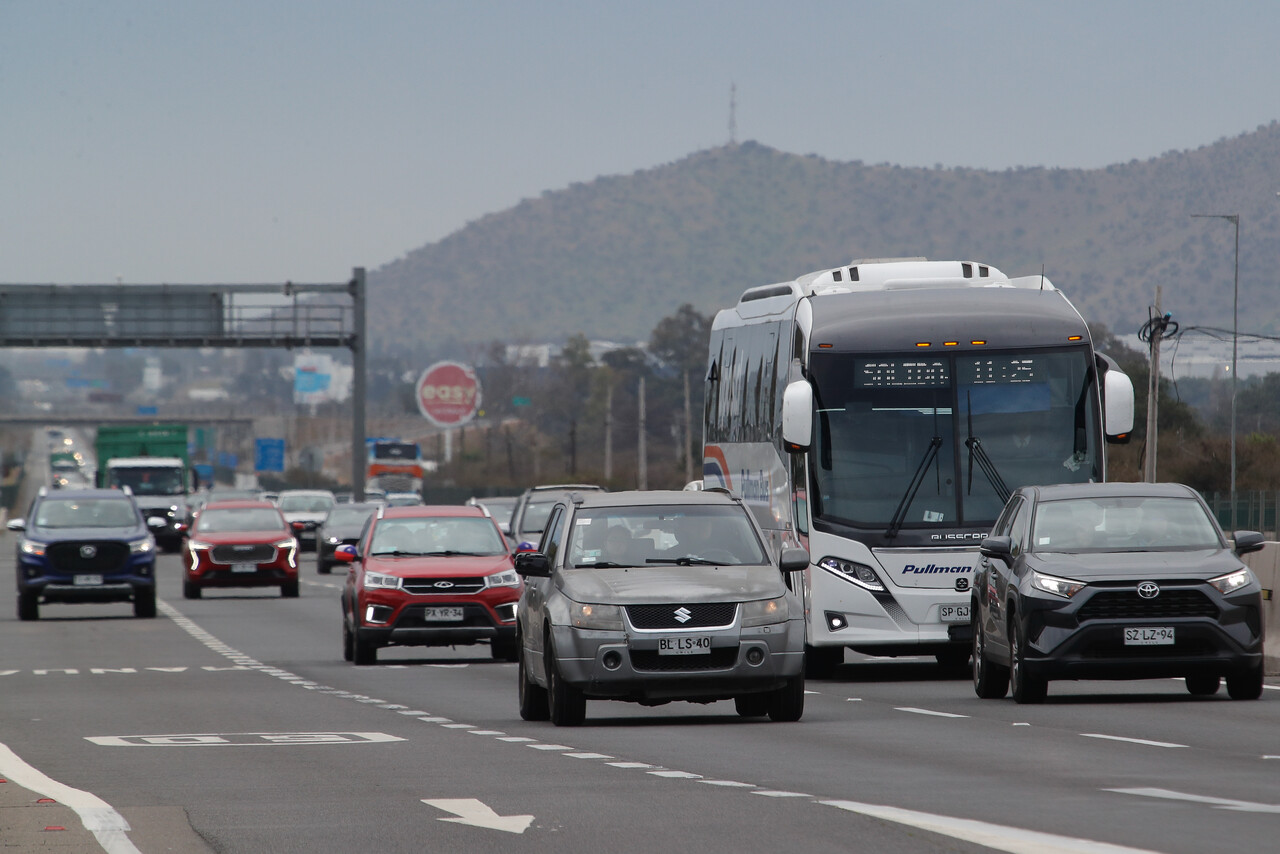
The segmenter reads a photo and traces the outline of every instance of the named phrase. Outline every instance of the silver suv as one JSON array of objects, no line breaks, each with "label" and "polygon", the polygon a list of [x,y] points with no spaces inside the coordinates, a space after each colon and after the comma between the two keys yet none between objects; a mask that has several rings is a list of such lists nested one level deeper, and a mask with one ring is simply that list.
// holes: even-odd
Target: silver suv
[{"label": "silver suv", "polygon": [[740,500],[722,492],[657,491],[612,493],[571,493],[553,507],[537,552],[517,554],[515,567],[527,584],[518,605],[519,703],[523,720],[546,720],[565,727],[584,721],[587,699],[614,699],[656,705],[676,700],[704,703],[733,699],[739,715],[794,722],[802,716],[804,699],[804,624],[802,604],[783,582],[788,573],[808,567],[808,554],[802,549],[783,550],[779,566],[772,561],[756,523]]}]

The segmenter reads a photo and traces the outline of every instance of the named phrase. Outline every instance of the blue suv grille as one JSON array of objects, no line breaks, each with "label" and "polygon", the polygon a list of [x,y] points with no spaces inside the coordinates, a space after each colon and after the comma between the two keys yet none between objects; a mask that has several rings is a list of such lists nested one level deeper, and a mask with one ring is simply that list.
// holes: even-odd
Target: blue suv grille
[{"label": "blue suv grille", "polygon": [[80,541],[56,543],[50,545],[47,552],[50,564],[56,572],[69,574],[82,573],[92,573],[101,574],[121,570],[129,556],[129,547],[127,543],[112,541]]}]

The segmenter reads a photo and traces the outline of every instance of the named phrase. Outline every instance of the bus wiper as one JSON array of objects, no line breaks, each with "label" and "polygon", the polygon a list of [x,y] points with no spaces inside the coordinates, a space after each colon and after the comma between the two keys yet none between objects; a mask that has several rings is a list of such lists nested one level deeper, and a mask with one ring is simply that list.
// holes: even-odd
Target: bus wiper
[{"label": "bus wiper", "polygon": [[971,398],[967,402],[967,426],[968,436],[964,442],[969,451],[967,494],[972,496],[973,470],[973,463],[976,458],[982,471],[996,492],[1002,505],[1007,502],[1011,493],[999,473],[994,463],[984,449],[979,438],[973,434],[972,416],[973,412]]},{"label": "bus wiper", "polygon": [[885,533],[886,538],[891,539],[897,536],[904,521],[907,511],[914,499],[929,467],[936,458],[942,443],[942,437],[935,435],[931,440],[929,445],[891,520],[888,528]]}]

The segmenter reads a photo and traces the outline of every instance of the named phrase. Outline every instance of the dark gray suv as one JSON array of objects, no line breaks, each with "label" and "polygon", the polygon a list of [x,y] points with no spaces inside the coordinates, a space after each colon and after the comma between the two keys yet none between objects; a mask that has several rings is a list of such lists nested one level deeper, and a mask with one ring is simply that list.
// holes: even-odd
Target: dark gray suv
[{"label": "dark gray suv", "polygon": [[802,549],[784,550],[780,563],[772,560],[751,514],[740,500],[719,492],[655,491],[612,493],[572,493],[553,506],[538,551],[516,555],[516,568],[526,583],[517,611],[520,715],[525,720],[549,719],[557,725],[578,725],[584,720],[587,699],[610,699],[657,705],[676,700],[704,703],[732,699],[739,715],[794,722],[802,716],[804,699],[804,621],[802,604],[783,582],[788,572],[808,567],[808,554]]}]

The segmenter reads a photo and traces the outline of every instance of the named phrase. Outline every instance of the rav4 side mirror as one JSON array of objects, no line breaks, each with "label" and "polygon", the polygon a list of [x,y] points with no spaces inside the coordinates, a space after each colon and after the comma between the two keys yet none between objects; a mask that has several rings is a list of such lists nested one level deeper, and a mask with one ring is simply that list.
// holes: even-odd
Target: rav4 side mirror
[{"label": "rav4 side mirror", "polygon": [[521,552],[516,554],[514,562],[516,572],[523,577],[551,577],[551,566],[548,558],[545,554],[538,552]]},{"label": "rav4 side mirror", "polygon": [[997,558],[1008,562],[1011,557],[1011,541],[1009,537],[1005,536],[997,536],[995,537],[988,537],[981,542],[980,549],[980,553],[984,556],[990,558]]},{"label": "rav4 side mirror", "polygon": [[1265,537],[1262,533],[1254,531],[1235,531],[1233,535],[1234,545],[1234,549],[1237,555],[1240,555],[1261,550],[1265,544]]}]

